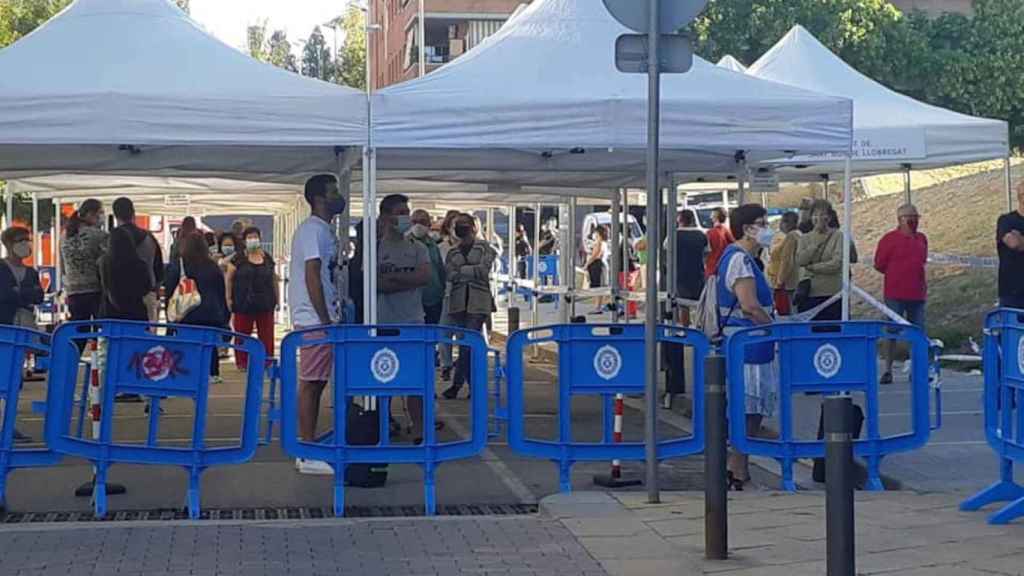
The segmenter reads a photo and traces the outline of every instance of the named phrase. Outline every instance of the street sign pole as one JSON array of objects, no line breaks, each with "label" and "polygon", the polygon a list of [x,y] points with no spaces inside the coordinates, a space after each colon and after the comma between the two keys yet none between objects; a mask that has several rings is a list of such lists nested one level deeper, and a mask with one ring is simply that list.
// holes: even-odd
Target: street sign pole
[{"label": "street sign pole", "polygon": [[659,232],[661,199],[659,177],[660,83],[660,17],[660,0],[648,0],[648,56],[647,60],[648,88],[647,194],[647,206],[646,211],[648,259],[646,285],[645,366],[645,450],[648,503],[655,504],[660,502],[657,451],[657,382],[658,374],[657,333],[659,305],[657,276],[658,272]]}]

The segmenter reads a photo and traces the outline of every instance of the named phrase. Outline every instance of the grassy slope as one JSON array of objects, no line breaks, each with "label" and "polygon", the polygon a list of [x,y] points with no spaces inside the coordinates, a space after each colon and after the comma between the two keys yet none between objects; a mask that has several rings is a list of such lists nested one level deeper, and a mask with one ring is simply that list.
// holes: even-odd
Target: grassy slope
[{"label": "grassy slope", "polygon": [[[953,179],[915,191],[913,200],[922,214],[922,230],[929,236],[931,251],[939,253],[980,256],[995,256],[995,222],[999,214],[1006,212],[1006,200],[1002,170],[990,170]],[[948,348],[955,348],[971,334],[978,340],[985,313],[993,308],[997,296],[995,271],[934,266],[929,268],[929,291],[928,314],[930,335],[944,340]],[[863,255],[872,255],[880,237],[895,226],[895,213],[904,196],[900,193],[866,199],[855,203],[854,232],[859,249]],[[878,298],[882,292],[882,277],[866,265],[860,265],[855,272],[856,283]],[[870,307],[857,302],[855,314],[860,317],[879,317]],[[1014,182],[1024,176],[1024,166],[1018,164],[1014,171]]]}]

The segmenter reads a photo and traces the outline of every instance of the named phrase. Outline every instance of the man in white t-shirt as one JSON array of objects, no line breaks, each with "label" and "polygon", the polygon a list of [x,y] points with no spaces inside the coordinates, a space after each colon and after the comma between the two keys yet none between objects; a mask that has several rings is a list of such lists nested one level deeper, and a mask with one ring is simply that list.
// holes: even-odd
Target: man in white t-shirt
[{"label": "man in white t-shirt", "polygon": [[[338,296],[333,277],[338,267],[338,245],[330,220],[345,210],[345,199],[340,196],[336,178],[332,175],[316,175],[305,183],[305,198],[312,214],[295,231],[292,243],[288,292],[292,325],[295,330],[337,323],[340,319]],[[315,440],[321,396],[330,378],[333,361],[332,347],[328,344],[300,347],[299,427],[300,439],[309,443]],[[297,459],[296,465],[300,473],[331,475],[334,470],[324,461]],[[321,335],[314,333],[309,337],[314,338]]]}]

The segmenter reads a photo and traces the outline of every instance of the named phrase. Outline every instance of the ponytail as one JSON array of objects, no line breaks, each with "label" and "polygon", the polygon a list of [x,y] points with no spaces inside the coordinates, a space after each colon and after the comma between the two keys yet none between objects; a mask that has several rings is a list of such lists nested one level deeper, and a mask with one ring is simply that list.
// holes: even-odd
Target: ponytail
[{"label": "ponytail", "polygon": [[97,199],[86,199],[80,206],[71,216],[66,226],[67,236],[70,238],[77,236],[84,222],[84,216],[88,214],[93,214],[98,212],[102,209],[102,205]]}]

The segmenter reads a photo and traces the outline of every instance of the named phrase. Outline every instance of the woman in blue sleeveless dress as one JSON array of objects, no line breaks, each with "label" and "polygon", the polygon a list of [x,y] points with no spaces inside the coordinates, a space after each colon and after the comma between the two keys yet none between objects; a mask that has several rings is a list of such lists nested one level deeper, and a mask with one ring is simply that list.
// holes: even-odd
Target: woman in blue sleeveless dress
[{"label": "woman in blue sleeveless dress", "polygon": [[[757,254],[771,245],[774,231],[766,222],[767,212],[761,205],[747,204],[730,212],[730,228],[737,241],[725,250],[718,264],[718,301],[720,308],[720,322],[725,336],[747,327],[772,323],[773,291],[756,259]],[[773,416],[778,395],[778,369],[773,345],[748,347],[745,351],[745,406],[747,435],[757,437],[766,435],[762,421]],[[747,456],[734,451],[729,456],[728,469],[730,488],[741,490],[750,477]]]}]

